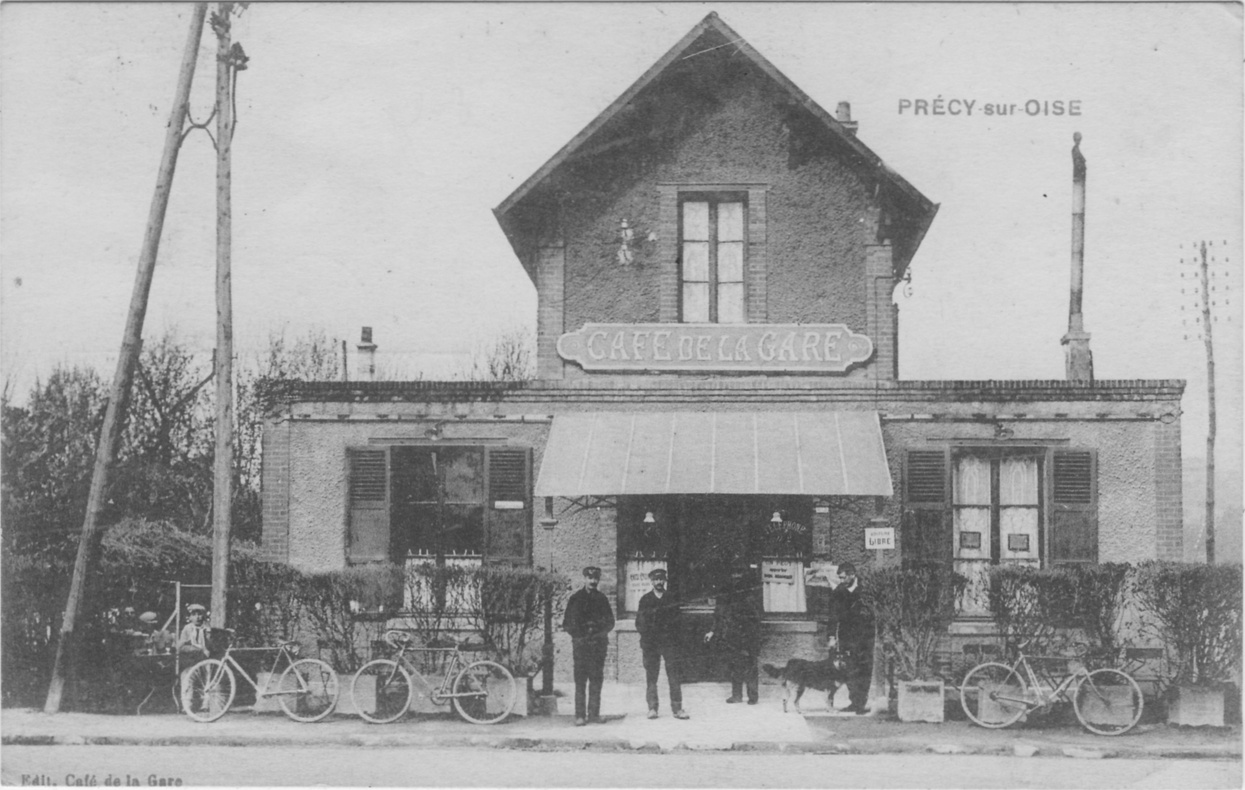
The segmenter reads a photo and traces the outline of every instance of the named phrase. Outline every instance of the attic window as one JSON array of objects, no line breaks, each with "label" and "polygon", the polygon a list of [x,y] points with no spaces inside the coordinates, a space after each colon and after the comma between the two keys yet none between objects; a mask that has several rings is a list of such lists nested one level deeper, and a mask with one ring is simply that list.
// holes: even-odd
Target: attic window
[{"label": "attic window", "polygon": [[745,193],[683,193],[680,198],[680,320],[686,323],[742,323],[746,322],[744,279],[745,236],[747,205]]}]

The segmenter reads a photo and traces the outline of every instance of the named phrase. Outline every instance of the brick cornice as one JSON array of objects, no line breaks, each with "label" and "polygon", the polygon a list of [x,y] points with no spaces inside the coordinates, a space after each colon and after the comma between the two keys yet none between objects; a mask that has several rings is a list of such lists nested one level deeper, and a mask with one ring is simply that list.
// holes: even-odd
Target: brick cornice
[{"label": "brick cornice", "polygon": [[315,382],[285,381],[269,385],[272,406],[297,402],[358,403],[413,402],[598,403],[728,403],[857,403],[903,402],[922,403],[1012,402],[1179,401],[1185,386],[1184,380],[1104,380],[1090,384],[1060,380],[946,380],[888,381],[784,379],[777,377],[759,380],[754,378],[679,379],[674,377],[656,382],[622,378],[575,379],[563,381],[473,382],[417,381],[405,382]]}]

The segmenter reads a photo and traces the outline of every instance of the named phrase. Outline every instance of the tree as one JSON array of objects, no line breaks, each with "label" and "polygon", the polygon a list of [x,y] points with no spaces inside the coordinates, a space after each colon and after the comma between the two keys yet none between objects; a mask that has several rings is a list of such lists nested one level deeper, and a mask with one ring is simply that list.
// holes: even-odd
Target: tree
[{"label": "tree", "polygon": [[535,375],[535,357],[534,340],[529,332],[519,329],[510,329],[497,336],[490,345],[476,348],[473,354],[468,379],[478,381],[520,381],[533,379]]},{"label": "tree", "polygon": [[75,366],[55,368],[46,382],[35,382],[25,407],[14,406],[6,399],[3,404],[0,479],[0,505],[4,526],[5,550],[37,551],[52,548],[71,550],[80,527],[90,484],[92,467],[105,406],[105,387],[95,370]]},{"label": "tree", "polygon": [[191,531],[205,531],[210,510],[212,488],[213,426],[210,391],[205,387],[212,380],[212,367],[197,359],[191,350],[177,338],[175,331],[168,331],[154,343],[146,344],[137,371],[137,383],[111,489],[121,511],[130,516],[152,520],[168,519]]}]

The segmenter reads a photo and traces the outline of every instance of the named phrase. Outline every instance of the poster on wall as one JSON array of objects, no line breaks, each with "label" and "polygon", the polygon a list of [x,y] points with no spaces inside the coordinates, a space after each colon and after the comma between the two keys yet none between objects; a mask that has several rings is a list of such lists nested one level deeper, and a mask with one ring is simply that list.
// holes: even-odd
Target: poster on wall
[{"label": "poster on wall", "polygon": [[804,583],[806,587],[814,587],[833,588],[837,586],[837,564],[827,561],[814,560],[809,563],[805,569]]}]

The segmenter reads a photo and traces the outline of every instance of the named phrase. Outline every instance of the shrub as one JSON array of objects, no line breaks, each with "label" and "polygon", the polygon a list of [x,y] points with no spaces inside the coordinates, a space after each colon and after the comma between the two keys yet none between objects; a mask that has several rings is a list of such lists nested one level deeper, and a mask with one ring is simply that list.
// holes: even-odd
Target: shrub
[{"label": "shrub", "polygon": [[[329,650],[328,661],[340,672],[355,672],[366,660],[366,656],[360,653],[356,630],[356,614],[370,603],[385,600],[389,590],[400,584],[401,566],[388,563],[351,567],[344,570],[303,576],[296,587],[303,618],[318,641],[319,648]],[[365,646],[371,640],[364,639]]]},{"label": "shrub", "polygon": [[1171,680],[1176,683],[1208,686],[1235,681],[1241,665],[1242,645],[1242,569],[1240,565],[1209,565],[1151,561],[1139,566],[1136,594],[1142,606],[1153,618],[1172,660]]},{"label": "shrub", "polygon": [[1070,575],[1073,592],[1072,616],[1098,649],[1101,656],[1108,662],[1113,662],[1119,658],[1121,643],[1121,625],[1133,575],[1133,567],[1126,563],[1106,563],[1097,565],[1068,567],[1067,571]]},{"label": "shrub", "polygon": [[467,617],[471,625],[480,632],[495,651],[497,659],[518,675],[529,676],[541,666],[541,650],[544,634],[544,612],[547,601],[552,607],[555,626],[560,620],[570,583],[564,576],[539,569],[512,566],[484,565],[470,571],[470,585],[479,592]]},{"label": "shrub", "polygon": [[[1118,615],[1118,604],[1109,604],[1099,598],[1105,595],[1109,574],[1095,574],[1087,569],[1061,568],[1041,569],[1027,565],[1003,564],[989,568],[988,607],[1008,651],[1015,651],[1022,642],[1028,642],[1026,653],[1057,653],[1061,642],[1068,639],[1068,629],[1088,627],[1098,629],[1102,627],[1103,618],[1112,617],[1112,630]],[[1097,591],[1092,597],[1088,592],[1091,588]]]},{"label": "shrub", "polygon": [[864,581],[865,603],[873,613],[886,654],[895,661],[899,678],[903,680],[925,680],[937,677],[934,656],[937,644],[955,617],[959,599],[967,584],[967,578],[939,564],[872,570]]}]

